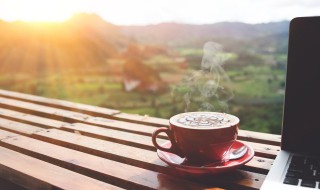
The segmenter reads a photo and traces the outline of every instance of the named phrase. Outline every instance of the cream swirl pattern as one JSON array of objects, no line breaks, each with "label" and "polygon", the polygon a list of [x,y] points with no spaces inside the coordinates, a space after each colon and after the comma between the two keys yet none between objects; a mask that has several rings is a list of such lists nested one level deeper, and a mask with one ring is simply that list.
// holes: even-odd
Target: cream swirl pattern
[{"label": "cream swirl pattern", "polygon": [[194,112],[190,112],[192,113],[181,115],[183,116],[177,119],[177,123],[178,123],[192,127],[219,127],[226,126],[229,122],[230,124],[230,120],[226,115],[215,113],[206,113],[198,112],[200,113]]}]

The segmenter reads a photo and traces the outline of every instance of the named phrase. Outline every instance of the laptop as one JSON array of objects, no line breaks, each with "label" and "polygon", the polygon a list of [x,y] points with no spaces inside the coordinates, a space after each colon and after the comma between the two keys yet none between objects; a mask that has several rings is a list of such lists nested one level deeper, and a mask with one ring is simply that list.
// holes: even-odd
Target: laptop
[{"label": "laptop", "polygon": [[263,190],[273,190],[278,189],[285,190],[320,189],[320,96],[320,17],[300,17],[294,19],[290,22],[289,35],[288,57],[286,83],[285,96],[282,131],[281,150],[275,160],[261,188]]}]

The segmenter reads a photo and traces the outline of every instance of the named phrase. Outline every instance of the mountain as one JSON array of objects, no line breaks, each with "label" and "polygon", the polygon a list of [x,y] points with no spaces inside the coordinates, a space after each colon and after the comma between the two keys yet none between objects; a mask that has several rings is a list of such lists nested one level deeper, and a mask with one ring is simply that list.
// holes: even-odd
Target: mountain
[{"label": "mountain", "polygon": [[90,69],[97,67],[101,67],[105,62],[107,58],[113,57],[117,55],[119,50],[126,44],[126,37],[122,35],[119,27],[106,22],[96,15],[92,14],[78,14],[63,23],[37,23],[15,22],[12,23],[0,22],[0,73],[4,73],[17,72],[21,71],[25,73],[39,75],[44,75],[48,72],[59,72],[67,70]]},{"label": "mountain", "polygon": [[268,23],[260,24],[248,24],[237,22],[223,22],[214,24],[198,25],[183,24],[171,23],[166,23],[154,25],[142,26],[122,26],[122,30],[124,35],[129,36],[133,38],[142,43],[151,43],[160,44],[158,43],[168,44],[172,46],[181,46],[192,45],[201,46],[205,41],[214,40],[218,40],[247,41],[255,39],[268,38],[273,38],[273,36],[277,36],[282,34],[286,37],[288,35],[289,21],[283,21],[281,22]]},{"label": "mountain", "polygon": [[94,69],[100,71],[109,69],[106,63],[109,58],[121,58],[121,53],[127,48],[129,43],[143,44],[147,44],[155,49],[162,49],[167,50],[171,48],[201,48],[206,41],[212,40],[222,44],[227,51],[239,53],[240,51],[261,52],[285,52],[287,46],[288,28],[289,22],[285,21],[281,22],[260,24],[248,24],[236,22],[224,22],[213,24],[200,25],[169,23],[164,23],[155,25],[139,26],[118,26],[107,22],[95,14],[86,14],[82,13],[74,16],[68,20],[62,23],[37,23],[15,22],[9,23],[0,20],[0,73],[12,73],[21,72],[39,76],[46,75],[46,73],[81,70],[87,73]]}]

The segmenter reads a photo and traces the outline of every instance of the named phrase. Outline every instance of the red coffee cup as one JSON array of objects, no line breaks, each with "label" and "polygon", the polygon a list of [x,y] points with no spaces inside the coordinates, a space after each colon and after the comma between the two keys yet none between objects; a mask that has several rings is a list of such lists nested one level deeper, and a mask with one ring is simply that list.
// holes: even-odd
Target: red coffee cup
[{"label": "red coffee cup", "polygon": [[[170,118],[169,123],[169,128],[162,127],[153,132],[152,141],[155,147],[160,150],[173,153],[182,157],[186,157],[187,161],[198,163],[203,163],[222,160],[228,152],[237,137],[239,125],[239,118],[230,114],[215,112],[189,112],[176,115]],[[157,136],[162,132],[166,133],[171,143],[171,148],[165,148],[159,145],[156,140]]]}]

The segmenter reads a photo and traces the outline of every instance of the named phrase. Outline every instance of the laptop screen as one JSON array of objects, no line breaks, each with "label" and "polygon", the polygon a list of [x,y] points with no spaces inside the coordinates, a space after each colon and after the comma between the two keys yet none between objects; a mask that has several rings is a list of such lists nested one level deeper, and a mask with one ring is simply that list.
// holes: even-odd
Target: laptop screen
[{"label": "laptop screen", "polygon": [[305,17],[292,20],[290,24],[289,37],[288,60],[285,99],[283,124],[282,135],[282,149],[297,152],[313,154],[320,154],[320,150],[318,145],[320,145],[320,17]]}]

